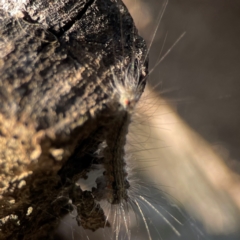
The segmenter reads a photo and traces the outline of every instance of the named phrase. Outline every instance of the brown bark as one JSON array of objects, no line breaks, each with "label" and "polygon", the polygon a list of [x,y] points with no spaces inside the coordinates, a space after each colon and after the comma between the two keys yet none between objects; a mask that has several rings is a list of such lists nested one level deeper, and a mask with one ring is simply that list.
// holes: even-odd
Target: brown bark
[{"label": "brown bark", "polygon": [[141,65],[143,78],[147,70],[147,64],[145,63],[146,47],[144,40],[138,35],[132,19],[123,3],[117,0],[83,0],[79,1],[67,0],[57,1],[39,0],[37,1],[26,1],[26,4],[13,13],[12,9],[0,5],[0,147],[0,239],[51,239],[61,217],[71,211],[75,205],[78,210],[77,222],[85,228],[95,230],[100,227],[104,227],[105,219],[104,213],[99,206],[94,208],[96,204],[91,192],[83,191],[75,184],[78,177],[84,177],[87,170],[94,160],[94,154],[103,140],[106,132],[115,113],[107,107],[113,100],[112,70],[121,77],[119,64],[127,65],[133,58],[137,58]]}]

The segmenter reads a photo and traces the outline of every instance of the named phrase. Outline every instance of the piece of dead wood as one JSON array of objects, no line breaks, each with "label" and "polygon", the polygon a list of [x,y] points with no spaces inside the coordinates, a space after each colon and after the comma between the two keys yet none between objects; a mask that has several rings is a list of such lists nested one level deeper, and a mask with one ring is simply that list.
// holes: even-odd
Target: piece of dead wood
[{"label": "piece of dead wood", "polygon": [[115,115],[107,107],[113,100],[112,69],[120,75],[120,64],[128,65],[134,55],[142,66],[142,75],[146,74],[147,70],[145,41],[138,35],[131,16],[121,1],[101,0],[66,0],[58,1],[41,0],[37,1],[24,1],[17,3],[1,2],[0,7],[0,147],[0,239],[51,239],[61,217],[68,213],[76,206],[78,211],[77,222],[85,228],[94,230],[105,225],[105,214],[95,202],[91,192],[83,192],[75,183],[80,176],[85,177],[84,169],[88,168],[94,160],[94,153],[103,140],[111,119]]}]

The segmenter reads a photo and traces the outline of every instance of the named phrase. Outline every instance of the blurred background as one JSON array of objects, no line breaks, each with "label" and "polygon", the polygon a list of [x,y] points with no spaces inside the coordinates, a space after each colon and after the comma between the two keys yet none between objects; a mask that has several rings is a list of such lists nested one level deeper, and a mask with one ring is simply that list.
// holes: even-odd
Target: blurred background
[{"label": "blurred background", "polygon": [[[140,34],[147,42],[150,47],[150,71],[149,84],[139,104],[129,132],[129,143],[128,150],[135,162],[136,170],[143,182],[147,187],[143,190],[148,199],[165,217],[160,216],[146,204],[142,204],[142,209],[150,230],[152,239],[174,240],[181,239],[193,240],[197,239],[228,240],[240,239],[240,114],[240,0],[169,0],[167,6],[165,0],[124,0],[133,17]],[[71,226],[67,235],[79,239],[111,239],[110,235],[104,230],[93,234],[77,227]],[[149,239],[147,232],[140,214],[140,221],[131,221],[132,231],[132,239]],[[171,52],[158,64],[159,59],[171,48]],[[172,49],[173,43],[185,32],[184,36]],[[157,17],[164,11],[160,25]],[[177,229],[181,236],[176,233],[171,224]],[[172,214],[181,224],[177,223],[171,216]],[[126,235],[122,234],[122,239],[127,239]]]},{"label": "blurred background", "polygon": [[[162,187],[162,190],[180,202],[190,217],[197,221],[193,224],[202,232],[207,239],[240,239],[239,231],[240,227],[240,177],[240,130],[239,126],[240,118],[239,110],[240,106],[240,29],[239,25],[240,17],[240,2],[236,0],[227,1],[223,0],[214,1],[204,0],[169,0],[168,2],[159,0],[137,1],[124,1],[132,14],[141,36],[147,41],[150,48],[150,71],[152,70],[149,81],[150,86],[139,104],[140,115],[136,118],[147,119],[142,121],[142,127],[132,125],[133,131],[145,131],[142,145],[147,150],[138,152],[136,159],[146,159],[156,158],[154,167],[144,172],[146,178],[167,188]],[[197,239],[201,234],[194,233],[191,223],[184,231],[185,235],[183,239]],[[184,36],[164,59],[161,63],[156,66],[158,61],[173,45],[184,31]],[[151,46],[152,38],[158,22],[158,17],[161,11],[165,11]],[[169,237],[165,239],[174,239],[177,237]]]}]

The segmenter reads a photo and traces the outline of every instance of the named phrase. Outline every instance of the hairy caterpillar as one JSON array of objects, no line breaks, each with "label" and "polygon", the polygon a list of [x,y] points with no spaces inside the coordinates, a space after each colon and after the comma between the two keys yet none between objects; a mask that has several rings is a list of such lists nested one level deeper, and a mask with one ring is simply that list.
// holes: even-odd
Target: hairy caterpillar
[{"label": "hairy caterpillar", "polygon": [[[144,83],[145,79],[140,80],[140,70],[138,60],[133,58],[126,64],[120,67],[123,77],[122,81],[118,79],[114,72],[112,72],[113,80],[113,85],[115,97],[119,103],[118,110],[118,118],[113,128],[109,129],[107,139],[99,148],[99,152],[96,154],[99,159],[98,163],[92,166],[87,175],[87,181],[81,180],[79,184],[83,190],[90,190],[101,205],[105,209],[105,213],[109,222],[112,226],[112,235],[106,228],[103,235],[105,239],[111,238],[116,239],[133,239],[130,228],[134,221],[131,216],[134,213],[139,216],[144,224],[146,233],[149,240],[153,238],[149,225],[151,221],[151,217],[145,216],[144,207],[151,209],[164,220],[176,235],[180,236],[179,232],[169,220],[154,206],[151,194],[146,194],[140,192],[146,188],[151,189],[150,183],[142,183],[131,175],[132,163],[132,159],[126,156],[124,147],[126,142],[125,138],[128,131],[128,126],[137,103],[140,97],[138,86]],[[183,34],[157,63],[161,62],[162,60],[183,36]],[[166,1],[163,10],[159,15],[157,26],[160,22],[167,3]],[[181,223],[169,213],[169,216],[181,225]],[[85,238],[93,238],[90,233],[86,233]],[[84,183],[92,186],[84,188]],[[88,184],[91,179],[93,184]],[[117,106],[112,105],[113,108]]]},{"label": "hairy caterpillar", "polygon": [[[124,219],[123,214],[122,216],[122,211],[119,205],[115,205],[115,209],[112,210],[112,212],[118,212],[120,217],[119,216],[119,220],[120,218],[122,233],[117,226],[121,226],[118,224],[112,226],[112,228],[113,232],[118,233],[118,237],[126,240],[129,235],[123,232],[127,232],[125,226],[128,221],[127,217]],[[156,163],[152,163],[150,157],[148,158],[141,156],[141,150],[146,149],[146,145],[142,141],[140,144],[140,138],[139,140],[138,136],[132,136],[136,139],[135,140],[130,142],[132,144],[138,142],[140,146],[138,146],[140,151],[139,152],[140,158],[136,158],[137,161],[140,161],[141,159],[150,163],[149,165],[153,165]],[[142,211],[145,217],[146,221],[148,221],[149,228],[150,228],[154,225],[150,222],[154,220],[153,214],[149,214],[149,207],[148,210],[144,209]],[[108,234],[108,229],[105,229],[102,234],[105,238],[106,239],[110,238],[114,238],[109,232]],[[138,209],[136,205],[135,208],[133,212],[141,219],[141,220],[137,222],[143,222],[141,215],[141,213]],[[163,224],[161,219],[158,215],[157,220],[155,219],[155,224],[156,228],[159,228],[159,225]],[[150,234],[151,232],[152,239],[160,239],[160,237],[158,236],[154,236],[155,229],[150,229]],[[144,235],[143,239],[148,239],[146,227],[145,228],[143,224],[143,231],[142,231]],[[128,153],[127,156],[128,162],[132,162],[135,158]],[[150,202],[156,202],[152,199],[156,199],[148,192],[145,194],[150,198],[151,198]],[[144,136],[149,136],[150,139],[153,138],[153,134],[149,133],[146,129],[146,133],[141,133],[146,135]],[[139,181],[136,180],[135,183],[131,181],[130,182],[130,186],[134,186],[139,185]],[[86,239],[88,235],[91,240],[92,238],[89,232],[85,236],[84,233],[84,229],[83,232],[82,230],[83,234],[84,235]],[[137,199],[137,197],[136,193],[130,198],[133,199]],[[171,131],[172,127],[168,125],[167,125],[166,129]],[[168,185],[174,188],[175,183],[173,182]],[[130,168],[134,170],[137,167],[136,164],[131,167]],[[190,238],[189,236],[186,236],[185,239],[195,239],[194,237]],[[131,238],[133,238],[134,240],[134,235],[131,229]],[[139,120],[143,122],[147,122],[146,118],[144,119]],[[164,126],[158,125],[157,128],[161,128],[166,126]],[[167,124],[171,124],[173,122],[169,121],[165,123]],[[110,203],[106,203],[110,210]],[[133,222],[132,219],[130,224],[134,225],[134,220]],[[152,114],[151,112],[149,117],[153,117],[153,112]],[[130,212],[129,215],[126,212],[126,216],[130,216],[131,216]],[[133,125],[137,125],[137,122],[134,122]],[[149,105],[148,108],[150,109],[152,106]],[[164,237],[163,238],[163,239],[167,239],[169,238]],[[171,141],[169,147],[171,148]],[[161,231],[158,229],[160,233],[161,236]],[[108,212],[110,211],[106,211],[106,215]],[[129,134],[131,135],[131,130]],[[138,194],[140,190],[138,189]],[[114,220],[114,218],[112,222],[113,224]],[[129,175],[130,181],[131,179]],[[129,229],[128,234],[130,231]],[[101,174],[98,175],[102,175],[102,173]],[[161,223],[158,222],[161,221]],[[139,226],[138,229],[140,229]],[[197,236],[199,236],[198,233]],[[101,171],[103,172],[104,170]],[[93,183],[95,182],[94,180]],[[139,236],[138,239],[140,238]]]}]

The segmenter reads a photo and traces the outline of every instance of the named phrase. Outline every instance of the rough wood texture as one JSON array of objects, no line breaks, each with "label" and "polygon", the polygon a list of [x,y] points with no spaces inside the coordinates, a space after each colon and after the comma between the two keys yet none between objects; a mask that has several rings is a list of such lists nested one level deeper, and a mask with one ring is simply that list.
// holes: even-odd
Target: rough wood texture
[{"label": "rough wood texture", "polygon": [[[117,75],[120,81],[124,80],[120,70],[128,65],[133,59],[137,59],[140,70],[140,80],[144,78],[147,74],[146,47],[144,40],[138,35],[132,19],[123,3],[117,0],[66,0],[58,1],[41,0],[37,1],[25,1],[25,5],[17,7],[10,3],[0,4],[0,148],[0,239],[51,239],[61,217],[77,206],[79,216],[76,221],[85,228],[94,230],[100,227],[104,227],[105,219],[103,211],[96,204],[90,191],[83,192],[75,183],[80,176],[84,177],[86,170],[94,160],[94,153],[98,148],[99,143],[103,141],[107,130],[111,125],[111,120],[115,115],[115,110],[118,103],[113,94],[113,83],[112,70]],[[141,94],[144,84],[138,90]]]}]

